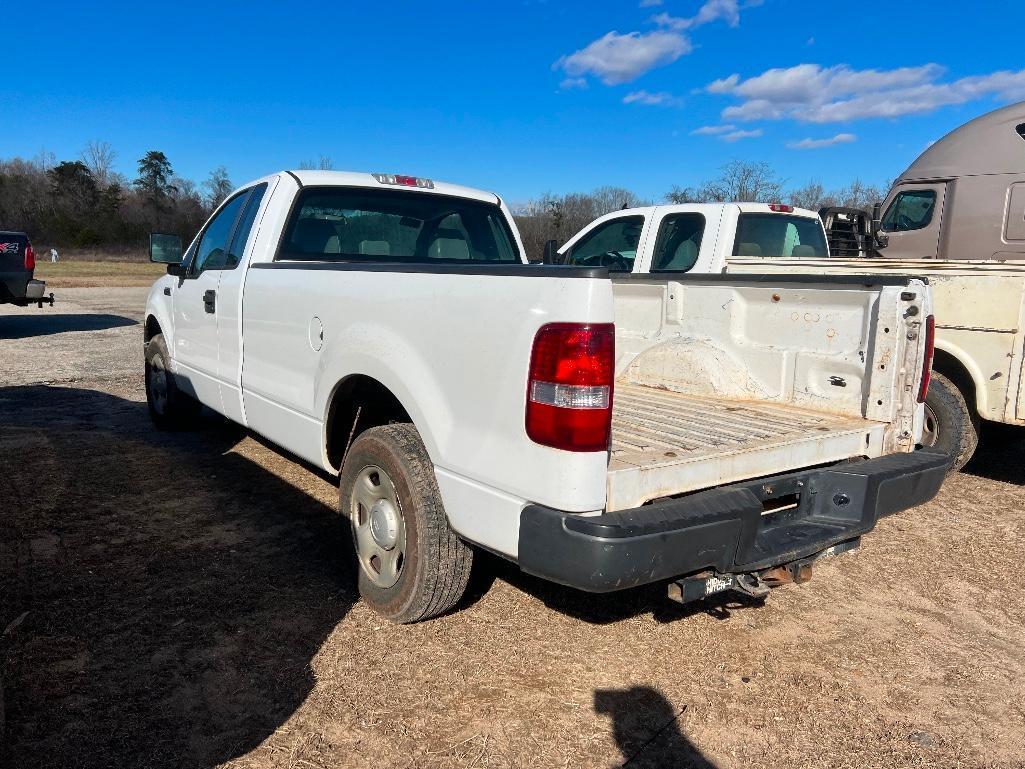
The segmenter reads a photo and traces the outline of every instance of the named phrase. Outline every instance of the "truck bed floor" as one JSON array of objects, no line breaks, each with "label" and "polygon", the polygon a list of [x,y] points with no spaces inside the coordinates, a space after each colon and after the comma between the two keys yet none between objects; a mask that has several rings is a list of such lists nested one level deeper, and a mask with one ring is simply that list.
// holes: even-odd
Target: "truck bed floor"
[{"label": "truck bed floor", "polygon": [[863,455],[871,455],[869,447],[877,444],[885,425],[867,420],[807,410],[792,405],[698,397],[653,388],[617,382],[614,397],[611,454],[608,477],[608,511],[627,509],[656,498]]}]

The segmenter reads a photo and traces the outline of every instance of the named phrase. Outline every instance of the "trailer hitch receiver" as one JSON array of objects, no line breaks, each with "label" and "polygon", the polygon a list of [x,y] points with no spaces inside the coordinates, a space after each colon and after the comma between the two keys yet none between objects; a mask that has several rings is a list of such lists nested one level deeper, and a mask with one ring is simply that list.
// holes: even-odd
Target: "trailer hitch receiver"
[{"label": "trailer hitch receiver", "polygon": [[684,604],[731,590],[755,598],[764,598],[772,588],[787,584],[802,584],[809,581],[813,574],[813,564],[819,559],[840,554],[860,547],[860,537],[830,547],[811,556],[760,570],[741,573],[722,573],[715,571],[707,571],[675,580],[668,585],[668,597],[673,601]]}]

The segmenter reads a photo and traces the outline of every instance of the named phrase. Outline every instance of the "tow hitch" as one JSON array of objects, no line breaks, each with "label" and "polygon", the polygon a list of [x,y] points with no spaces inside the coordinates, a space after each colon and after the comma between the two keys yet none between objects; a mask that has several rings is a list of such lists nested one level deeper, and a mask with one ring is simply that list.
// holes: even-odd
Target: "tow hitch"
[{"label": "tow hitch", "polygon": [[753,572],[737,573],[723,573],[708,571],[673,581],[668,585],[668,596],[671,600],[684,604],[731,590],[755,598],[764,598],[772,588],[791,583],[802,584],[812,579],[813,563],[822,558],[833,556],[860,548],[860,537],[833,546],[811,556]]}]

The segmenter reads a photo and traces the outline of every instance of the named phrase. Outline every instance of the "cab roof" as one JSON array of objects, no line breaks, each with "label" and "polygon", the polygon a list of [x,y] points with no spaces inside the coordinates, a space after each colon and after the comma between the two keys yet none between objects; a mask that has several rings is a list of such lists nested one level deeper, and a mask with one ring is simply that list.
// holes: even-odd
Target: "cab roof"
[{"label": "cab roof", "polygon": [[319,170],[294,170],[281,173],[298,179],[303,186],[354,186],[378,189],[404,190],[433,194],[439,194],[472,199],[494,204],[502,202],[496,194],[486,191],[440,181],[432,179],[433,189],[427,189],[416,187],[408,187],[385,184],[377,180],[373,174],[364,172]]},{"label": "cab roof", "polygon": [[1025,102],[1020,102],[983,115],[952,131],[925,150],[900,177],[898,181],[937,179],[989,174],[1025,173]]}]

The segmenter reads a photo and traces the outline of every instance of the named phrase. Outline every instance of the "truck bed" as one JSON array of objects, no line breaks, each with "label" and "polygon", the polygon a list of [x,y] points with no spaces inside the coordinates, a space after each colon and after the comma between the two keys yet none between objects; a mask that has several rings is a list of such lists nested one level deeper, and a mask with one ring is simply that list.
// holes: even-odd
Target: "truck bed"
[{"label": "truck bed", "polygon": [[784,404],[689,395],[617,381],[614,398],[611,454],[608,477],[608,511],[637,507],[652,499],[869,454],[869,446],[882,440],[885,424],[864,419],[819,412]]}]

